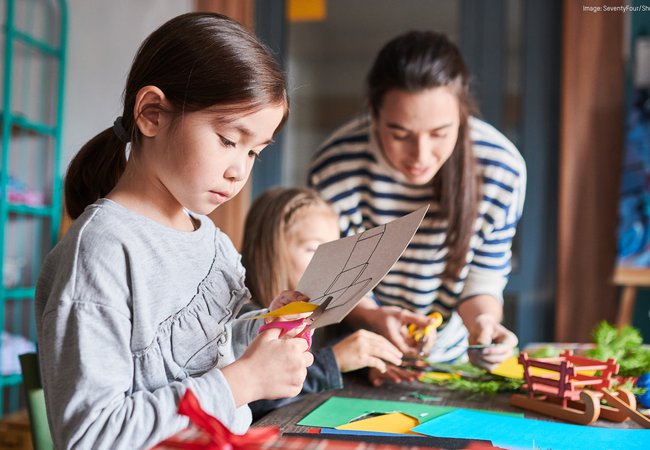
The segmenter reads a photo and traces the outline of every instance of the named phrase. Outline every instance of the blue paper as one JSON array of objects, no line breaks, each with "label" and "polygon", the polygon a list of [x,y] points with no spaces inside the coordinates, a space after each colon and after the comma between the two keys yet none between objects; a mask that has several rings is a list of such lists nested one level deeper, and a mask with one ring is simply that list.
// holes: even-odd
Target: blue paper
[{"label": "blue paper", "polygon": [[458,409],[413,428],[412,431],[437,437],[491,440],[494,446],[512,449],[577,450],[591,449],[608,450],[620,449],[631,450],[650,449],[650,430],[640,429],[625,429],[575,425],[563,423],[503,416],[462,409]]}]

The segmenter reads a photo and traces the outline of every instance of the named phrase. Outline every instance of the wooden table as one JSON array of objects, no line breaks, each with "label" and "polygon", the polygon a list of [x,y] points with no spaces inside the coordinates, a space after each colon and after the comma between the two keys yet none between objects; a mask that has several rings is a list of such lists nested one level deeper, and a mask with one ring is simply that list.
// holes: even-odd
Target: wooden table
[{"label": "wooden table", "polygon": [[[357,375],[351,375],[345,374],[344,379],[345,388],[316,394],[308,394],[294,403],[277,409],[256,422],[254,426],[263,426],[274,425],[279,426],[284,433],[306,433],[310,428],[296,425],[306,415],[327,399],[333,396],[362,398],[410,402],[441,406],[449,406],[478,409],[524,413],[526,418],[554,421],[550,417],[527,411],[514,407],[509,404],[510,393],[491,395],[473,395],[462,392],[448,390],[435,385],[418,382],[395,384],[389,383],[377,388],[371,386],[367,380]],[[591,426],[597,426],[615,428],[640,428],[640,426],[630,420],[620,423],[599,420]],[[414,392],[427,396],[440,397],[440,401],[423,401],[414,396]]]}]

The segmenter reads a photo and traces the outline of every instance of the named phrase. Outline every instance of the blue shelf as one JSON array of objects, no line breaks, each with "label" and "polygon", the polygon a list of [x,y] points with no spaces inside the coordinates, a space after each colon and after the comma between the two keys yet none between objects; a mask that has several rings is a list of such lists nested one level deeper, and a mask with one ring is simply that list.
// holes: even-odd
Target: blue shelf
[{"label": "blue shelf", "polygon": [[45,54],[58,58],[60,57],[62,53],[60,49],[52,46],[48,43],[40,40],[26,33],[19,30],[14,30],[13,33],[16,39],[17,40],[32,48],[36,49]]},{"label": "blue shelf", "polygon": [[2,298],[5,300],[32,300],[35,295],[35,287],[20,287],[16,288],[6,288],[2,290]]},{"label": "blue shelf", "polygon": [[[0,30],[3,49],[0,53],[2,75],[0,93],[0,274],[4,273],[4,262],[17,253],[27,263],[24,269],[36,274],[45,252],[54,246],[58,238],[62,205],[62,189],[60,175],[61,146],[67,31],[67,5],[65,0],[4,0],[1,5],[5,9]],[[0,278],[0,330],[25,336],[34,336],[33,305],[35,286],[23,285],[7,288]],[[14,171],[21,177],[28,175],[26,180],[48,180],[44,190],[52,194],[48,204],[39,206],[10,202],[7,194],[10,175]],[[20,406],[19,386],[22,382],[21,375],[0,376],[0,415],[17,410]],[[40,14],[45,14],[45,21],[32,20]],[[23,221],[22,217],[48,220]],[[23,57],[26,49],[30,57]],[[30,146],[22,146],[24,140]]]},{"label": "blue shelf", "polygon": [[[57,128],[38,121],[31,120],[22,115],[11,115],[9,121],[12,132],[16,134],[23,132],[33,133],[41,135],[55,137],[57,134]],[[0,112],[0,123],[2,123],[3,118],[1,109]]]},{"label": "blue shelf", "polygon": [[8,206],[8,213],[19,214],[36,216],[45,217],[50,217],[55,214],[59,214],[59,211],[54,211],[52,207],[48,206],[41,206],[39,207],[22,204],[9,203]]},{"label": "blue shelf", "polygon": [[1,384],[5,386],[13,386],[18,385],[22,383],[22,376],[19,374],[15,374],[13,375],[4,375],[0,376],[0,384]]}]

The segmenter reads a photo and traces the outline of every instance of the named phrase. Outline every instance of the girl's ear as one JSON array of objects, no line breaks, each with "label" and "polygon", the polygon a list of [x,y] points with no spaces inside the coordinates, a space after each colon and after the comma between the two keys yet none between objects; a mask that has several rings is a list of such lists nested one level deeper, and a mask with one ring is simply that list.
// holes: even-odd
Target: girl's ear
[{"label": "girl's ear", "polygon": [[164,93],[157,86],[145,86],[140,89],[137,94],[133,111],[136,125],[142,134],[148,137],[152,137],[156,136],[162,126],[163,112],[169,108],[166,107],[167,102]]}]

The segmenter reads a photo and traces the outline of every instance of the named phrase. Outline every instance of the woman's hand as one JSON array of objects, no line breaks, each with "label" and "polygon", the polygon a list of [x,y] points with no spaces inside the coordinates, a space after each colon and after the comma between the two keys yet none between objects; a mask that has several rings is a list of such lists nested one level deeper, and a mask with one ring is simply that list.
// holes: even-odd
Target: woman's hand
[{"label": "woman's hand", "polygon": [[[417,356],[418,352],[417,343],[413,337],[409,335],[407,329],[408,325],[413,324],[419,328],[424,328],[428,325],[435,323],[434,320],[423,315],[395,306],[388,306],[369,309],[364,312],[366,322],[369,329],[385,337],[390,341],[404,354],[411,356]],[[435,332],[433,332],[427,337],[427,342],[423,349],[423,353],[430,350],[435,342]]]},{"label": "woman's hand", "polygon": [[359,330],[345,338],[333,346],[333,352],[341,372],[344,373],[366,367],[376,368],[382,373],[386,372],[388,366],[386,362],[396,365],[400,365],[402,361],[401,359],[403,355],[392,343],[382,336],[366,330]]},{"label": "woman's hand", "polygon": [[313,355],[307,351],[307,342],[301,338],[279,338],[280,330],[273,328],[260,333],[246,350],[240,359],[222,369],[223,374],[230,386],[237,406],[261,399],[274,399],[292,397],[300,393],[307,373],[307,369],[313,362]]},{"label": "woman's hand", "polygon": [[513,350],[517,346],[518,342],[516,335],[506,328],[491,314],[481,314],[476,316],[473,323],[469,328],[469,345],[477,345],[497,344],[493,346],[481,349],[468,349],[468,356],[472,364],[485,369],[489,371],[495,368],[502,362],[513,354]]}]

